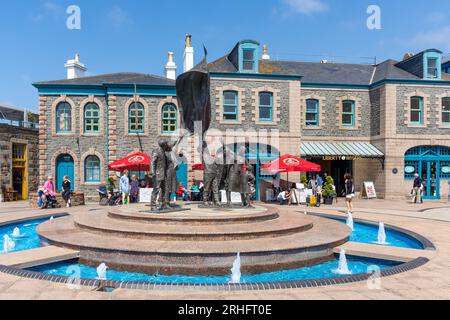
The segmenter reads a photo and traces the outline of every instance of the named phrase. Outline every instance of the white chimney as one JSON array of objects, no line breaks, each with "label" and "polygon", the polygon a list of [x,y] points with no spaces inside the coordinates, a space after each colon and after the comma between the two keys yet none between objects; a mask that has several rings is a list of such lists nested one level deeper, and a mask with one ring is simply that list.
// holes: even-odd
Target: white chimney
[{"label": "white chimney", "polygon": [[190,34],[187,34],[186,37],[186,41],[184,55],[184,72],[187,72],[194,68],[194,49],[192,46],[192,41],[191,43],[192,37]]},{"label": "white chimney", "polygon": [[177,67],[174,61],[174,53],[172,52],[168,52],[168,61],[165,67],[165,77],[169,79],[175,80],[176,78],[176,71]]},{"label": "white chimney", "polygon": [[268,49],[267,45],[264,45],[263,47],[263,51],[262,60],[270,60],[270,55],[268,53]]},{"label": "white chimney", "polygon": [[78,53],[77,52],[74,59],[68,60],[65,65],[65,67],[67,70],[67,79],[74,79],[84,77],[87,70],[86,66],[82,63],[80,61]]}]

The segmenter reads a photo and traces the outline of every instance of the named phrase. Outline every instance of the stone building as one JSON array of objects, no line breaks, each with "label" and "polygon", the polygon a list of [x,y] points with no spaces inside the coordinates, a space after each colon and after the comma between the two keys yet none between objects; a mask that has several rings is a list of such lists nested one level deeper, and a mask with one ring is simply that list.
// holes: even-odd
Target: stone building
[{"label": "stone building", "polygon": [[[365,181],[373,181],[380,197],[403,198],[409,193],[415,172],[423,177],[426,185],[426,198],[437,199],[447,197],[447,183],[450,177],[450,76],[442,63],[442,52],[432,49],[413,55],[406,55],[402,61],[388,60],[376,65],[271,60],[266,47],[253,40],[242,40],[224,56],[210,63],[212,108],[212,127],[218,136],[225,132],[228,145],[246,144],[247,156],[255,167],[258,197],[264,200],[264,190],[276,177],[265,174],[259,166],[285,153],[298,155],[321,164],[324,170],[334,177],[339,191],[343,181],[343,175],[348,172],[354,175],[358,192]],[[175,136],[180,125],[174,78],[177,67],[170,52],[164,77],[132,73],[121,73],[83,77],[84,67],[77,57],[67,63],[69,79],[36,83],[40,98],[40,170],[41,180],[49,174],[55,175],[57,180],[64,174],[74,175],[74,189],[93,195],[96,185],[108,176],[107,164],[136,151],[150,152],[160,136]],[[186,165],[180,167],[179,178],[184,183],[190,184],[195,177],[191,169],[196,162],[195,148],[188,148],[185,158]],[[194,53],[189,36],[186,42],[184,72],[193,66]],[[291,174],[290,182],[298,181],[299,175]]]},{"label": "stone building", "polygon": [[39,141],[38,134],[38,115],[29,111],[12,106],[0,105],[0,182],[2,199],[4,199],[5,191],[13,190],[15,194],[14,198],[21,200],[28,199],[29,193],[37,191],[38,187],[39,168],[38,145]]}]

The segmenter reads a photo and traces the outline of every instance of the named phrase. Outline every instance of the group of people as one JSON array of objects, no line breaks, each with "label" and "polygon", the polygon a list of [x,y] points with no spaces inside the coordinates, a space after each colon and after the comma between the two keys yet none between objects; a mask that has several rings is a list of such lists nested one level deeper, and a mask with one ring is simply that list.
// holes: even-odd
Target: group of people
[{"label": "group of people", "polygon": [[[46,209],[50,207],[53,208],[59,208],[60,206],[56,198],[56,187],[52,176],[48,176],[47,180],[44,184],[42,188],[39,189],[38,194],[38,206],[42,209]],[[63,181],[61,187],[61,195],[65,203],[67,208],[71,207],[72,203],[71,202],[71,182],[69,176],[64,176]]]},{"label": "group of people", "polygon": [[[294,182],[289,189],[285,190],[281,190],[273,185],[272,186],[273,191],[276,196],[277,201],[282,205],[300,204],[300,200],[299,192],[295,183]],[[343,195],[346,199],[346,204],[348,213],[353,213],[353,200],[355,197],[355,188],[352,175],[348,173],[344,175],[344,181]],[[323,178],[320,174],[316,175],[313,175],[309,181],[307,188],[312,190],[312,195],[316,197],[317,202],[319,202],[320,204],[322,192],[324,186],[324,182],[328,175],[325,171]],[[332,187],[335,189],[335,186]]]}]

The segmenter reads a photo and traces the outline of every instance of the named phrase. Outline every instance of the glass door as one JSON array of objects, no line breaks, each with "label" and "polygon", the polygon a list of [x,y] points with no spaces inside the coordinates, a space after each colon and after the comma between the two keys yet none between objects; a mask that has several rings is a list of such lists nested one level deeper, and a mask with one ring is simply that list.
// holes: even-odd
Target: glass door
[{"label": "glass door", "polygon": [[439,161],[423,161],[421,170],[422,174],[422,178],[424,186],[423,197],[425,199],[440,199],[440,190]]}]

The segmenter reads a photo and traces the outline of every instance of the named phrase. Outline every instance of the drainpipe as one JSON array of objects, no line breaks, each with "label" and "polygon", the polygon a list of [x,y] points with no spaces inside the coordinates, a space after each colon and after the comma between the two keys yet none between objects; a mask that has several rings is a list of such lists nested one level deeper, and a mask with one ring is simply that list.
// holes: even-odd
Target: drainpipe
[{"label": "drainpipe", "polygon": [[106,131],[105,129],[106,135],[106,157],[105,155],[106,163],[106,168],[105,172],[106,172],[105,180],[107,183],[108,185],[109,177],[109,167],[108,169],[109,161],[109,95],[107,92],[105,95],[106,104],[105,102],[106,110],[105,121]]}]

